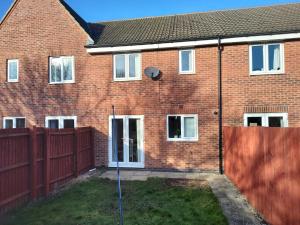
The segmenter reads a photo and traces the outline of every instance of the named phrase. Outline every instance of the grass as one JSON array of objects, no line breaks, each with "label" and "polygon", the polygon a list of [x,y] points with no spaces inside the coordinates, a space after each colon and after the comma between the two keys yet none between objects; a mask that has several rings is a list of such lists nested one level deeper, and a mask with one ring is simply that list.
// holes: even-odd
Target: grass
[{"label": "grass", "polygon": [[[169,180],[161,179],[151,179],[145,182],[141,181],[134,181],[122,182],[122,189],[124,201],[124,225],[222,225],[228,224],[215,197],[210,188],[206,186],[192,187],[184,187],[170,184]],[[90,179],[92,180],[75,185],[62,193],[50,199],[45,200],[20,209],[10,215],[5,223],[9,225],[109,225],[118,224],[118,218],[116,182],[97,178]]]}]

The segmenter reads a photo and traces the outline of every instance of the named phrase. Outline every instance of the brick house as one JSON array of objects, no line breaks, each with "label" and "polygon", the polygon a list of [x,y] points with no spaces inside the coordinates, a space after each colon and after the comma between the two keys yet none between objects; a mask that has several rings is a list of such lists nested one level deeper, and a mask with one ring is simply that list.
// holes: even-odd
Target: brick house
[{"label": "brick house", "polygon": [[[0,24],[0,121],[4,128],[43,126],[54,128],[64,128],[80,126],[92,126],[96,128],[95,146],[98,166],[114,167],[116,163],[112,148],[112,105],[115,105],[118,140],[118,156],[123,167],[155,169],[206,170],[218,170],[220,165],[219,154],[219,124],[230,126],[300,126],[300,120],[300,16],[300,4],[292,4],[257,8],[146,18],[118,21],[91,23],[86,22],[62,0],[15,0]],[[159,78],[152,79],[144,74],[144,68],[157,67],[161,72]]]}]

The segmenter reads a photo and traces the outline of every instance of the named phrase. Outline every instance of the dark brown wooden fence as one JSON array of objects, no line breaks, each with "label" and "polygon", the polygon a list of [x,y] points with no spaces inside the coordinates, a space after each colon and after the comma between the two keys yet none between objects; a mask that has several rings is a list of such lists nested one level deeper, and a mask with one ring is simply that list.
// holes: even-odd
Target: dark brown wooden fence
[{"label": "dark brown wooden fence", "polygon": [[271,128],[253,127],[249,128],[237,127],[226,127],[224,130],[224,161],[225,173],[246,197],[253,206],[263,215],[267,222],[274,225],[300,225],[300,128]]},{"label": "dark brown wooden fence", "polygon": [[94,167],[94,161],[93,136],[94,138],[93,128],[89,128],[65,129],[61,130],[40,128],[26,129],[4,129],[0,130],[0,213],[19,205],[25,202],[39,197],[46,196],[58,186],[77,176],[81,173],[85,172]]}]

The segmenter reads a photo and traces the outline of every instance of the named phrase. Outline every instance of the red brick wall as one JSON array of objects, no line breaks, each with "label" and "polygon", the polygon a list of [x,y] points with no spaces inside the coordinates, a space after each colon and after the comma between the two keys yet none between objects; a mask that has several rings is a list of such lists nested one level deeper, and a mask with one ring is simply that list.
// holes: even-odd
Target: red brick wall
[{"label": "red brick wall", "polygon": [[[107,164],[107,149],[108,117],[111,113],[111,105],[114,104],[116,108],[116,114],[121,115],[144,115],[145,138],[145,167],[150,168],[205,169],[218,169],[217,134],[217,116],[213,114],[217,109],[217,75],[216,66],[210,67],[201,65],[213,65],[209,62],[216,62],[217,54],[215,48],[203,48],[196,51],[197,62],[196,67],[197,73],[193,75],[179,75],[178,70],[178,50],[152,51],[142,53],[142,68],[149,66],[156,66],[162,71],[163,75],[159,81],[153,81],[145,76],[139,81],[117,82],[112,82],[112,55],[99,55],[93,56],[91,65],[93,65],[91,70],[95,75],[95,81],[99,89],[97,93],[97,108],[93,110],[94,117],[99,118],[97,125],[100,137],[101,155],[100,159],[102,164]],[[199,114],[199,142],[167,142],[166,123],[166,118],[167,114]]]},{"label": "red brick wall", "polygon": [[[217,47],[205,47],[196,49],[196,75],[178,75],[178,50],[147,51],[142,53],[142,68],[149,66],[156,66],[164,73],[159,81],[153,81],[143,75],[142,81],[113,82],[112,75],[112,54],[92,55],[87,54],[84,46],[89,38],[56,0],[22,0],[0,28],[0,84],[1,90],[0,120],[5,116],[26,116],[28,126],[36,125],[44,126],[45,116],[74,115],[78,117],[78,126],[94,126],[96,130],[96,152],[98,165],[107,165],[108,157],[108,117],[111,113],[111,105],[114,104],[119,115],[144,115],[145,139],[145,168],[205,169],[218,170],[218,116],[213,113],[218,109],[217,86]],[[299,107],[299,94],[291,96],[291,93],[297,93],[296,87],[299,83],[296,78],[299,69],[292,59],[298,57],[296,53],[300,46],[297,41],[286,44],[286,75],[282,76],[249,77],[248,66],[248,46],[244,45],[225,47],[223,54],[224,86],[224,113],[226,125],[242,125],[244,110],[245,106],[254,106],[259,97],[259,105],[288,104],[290,124],[298,125],[299,117],[295,110]],[[198,114],[199,120],[199,142],[167,142],[166,125],[166,114]],[[61,55],[75,55],[76,84],[52,85],[48,84],[48,57]],[[6,83],[6,60],[10,58],[20,58],[20,83]],[[279,92],[274,92],[273,88],[278,88]],[[296,49],[292,46],[297,44]],[[287,88],[290,83],[292,87]],[[280,98],[275,97],[279,94]]]},{"label": "red brick wall", "polygon": [[248,61],[249,57],[248,49],[248,45],[225,46],[223,54],[223,81],[224,103],[224,125],[228,126],[235,125],[239,126],[243,124],[243,114],[246,112],[288,112],[289,127],[300,127],[300,88],[300,67],[298,62],[300,62],[300,56],[299,52],[300,48],[300,41],[284,41],[285,59],[285,73],[280,75],[274,75],[252,76],[249,75],[249,65]]}]

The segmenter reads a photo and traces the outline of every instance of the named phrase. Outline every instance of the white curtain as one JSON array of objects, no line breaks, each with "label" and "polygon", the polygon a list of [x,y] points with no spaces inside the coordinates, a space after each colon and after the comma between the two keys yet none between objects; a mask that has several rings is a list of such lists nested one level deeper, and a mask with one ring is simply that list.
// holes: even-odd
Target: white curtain
[{"label": "white curtain", "polygon": [[64,80],[72,80],[72,63],[73,65],[72,60],[73,62],[72,58],[63,58],[63,76]]},{"label": "white curtain", "polygon": [[129,57],[129,77],[139,77],[140,75],[140,58],[139,54],[130,54]]},{"label": "white curtain", "polygon": [[282,69],[280,67],[280,47],[278,46],[277,45],[274,49],[273,63],[273,67],[272,70],[278,70]]},{"label": "white curtain", "polygon": [[61,80],[61,58],[51,58],[51,82],[60,82]]},{"label": "white curtain", "polygon": [[115,71],[116,69],[115,74],[116,78],[125,78],[125,55],[116,55],[115,58],[115,64],[116,62]]},{"label": "white curtain", "polygon": [[195,137],[196,136],[195,131],[195,118],[193,117],[185,117],[184,120],[184,137],[191,138]]}]

